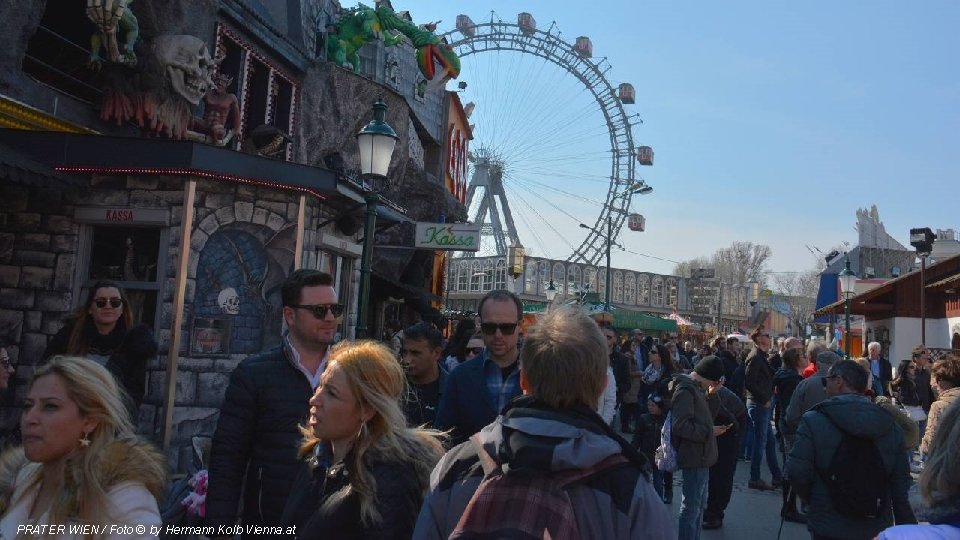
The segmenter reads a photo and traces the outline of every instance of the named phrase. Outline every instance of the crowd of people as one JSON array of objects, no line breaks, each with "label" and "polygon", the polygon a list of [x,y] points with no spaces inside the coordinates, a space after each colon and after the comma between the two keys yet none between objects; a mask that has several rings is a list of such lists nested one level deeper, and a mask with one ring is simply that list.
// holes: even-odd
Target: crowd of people
[{"label": "crowd of people", "polygon": [[[434,325],[422,321],[406,328],[391,320],[384,341],[333,341],[343,314],[331,275],[299,269],[281,287],[285,331],[279,347],[243,359],[231,374],[211,446],[202,535],[213,538],[294,533],[301,538],[439,539],[444,538],[699,538],[702,530],[723,527],[738,461],[750,460],[749,489],[782,491],[782,519],[806,524],[813,539],[946,538],[960,536],[960,461],[950,448],[960,443],[960,358],[949,356],[931,364],[928,351],[920,345],[895,370],[873,342],[862,359],[843,359],[820,341],[782,338],[775,343],[763,326],[754,329],[745,348],[739,339],[719,337],[705,345],[656,340],[638,329],[624,334],[575,307],[552,308],[531,328],[523,328],[523,302],[511,291],[491,291],[479,302],[479,318],[462,320],[447,341]],[[122,288],[102,281],[52,341],[30,381],[19,430],[0,459],[0,537],[150,537],[159,534],[168,473],[163,455],[135,435],[136,412],[143,395],[143,369],[157,346],[148,329],[132,325]],[[112,529],[75,532],[42,527],[60,524],[114,525]],[[0,392],[13,372],[8,354],[0,347]],[[679,481],[679,518],[671,517],[675,475]]]}]

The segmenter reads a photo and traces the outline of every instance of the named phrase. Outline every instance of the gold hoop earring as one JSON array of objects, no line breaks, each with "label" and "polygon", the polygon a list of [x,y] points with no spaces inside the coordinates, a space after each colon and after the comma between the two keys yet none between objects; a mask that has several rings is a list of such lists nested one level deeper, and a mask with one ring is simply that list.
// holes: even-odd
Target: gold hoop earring
[{"label": "gold hoop earring", "polygon": [[79,441],[82,448],[83,447],[89,447],[91,443],[91,441],[89,437],[89,433],[85,432],[84,431],[83,436]]}]

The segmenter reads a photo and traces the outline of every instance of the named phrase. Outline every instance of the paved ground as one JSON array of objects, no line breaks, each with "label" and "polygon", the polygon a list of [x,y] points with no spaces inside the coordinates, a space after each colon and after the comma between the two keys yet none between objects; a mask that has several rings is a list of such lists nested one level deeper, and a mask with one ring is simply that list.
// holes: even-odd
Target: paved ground
[{"label": "paved ground", "polygon": [[[776,540],[780,524],[779,514],[782,500],[780,491],[767,491],[763,492],[747,488],[750,463],[742,461],[738,463],[731,500],[727,509],[723,527],[719,529],[702,531],[702,539],[717,540],[723,539],[736,540]],[[810,537],[805,525],[784,522],[780,540],[808,540]],[[679,512],[680,500],[679,474],[675,474],[674,498],[672,507],[675,520]],[[764,466],[763,474],[770,475]],[[768,476],[764,478],[769,482]]]}]

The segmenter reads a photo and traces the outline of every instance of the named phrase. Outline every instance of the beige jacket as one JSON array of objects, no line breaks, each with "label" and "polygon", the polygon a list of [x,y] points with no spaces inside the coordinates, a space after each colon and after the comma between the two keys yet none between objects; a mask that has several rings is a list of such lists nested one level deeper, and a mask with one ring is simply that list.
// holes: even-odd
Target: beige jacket
[{"label": "beige jacket", "polygon": [[938,399],[931,406],[928,415],[926,429],[920,447],[921,452],[925,453],[929,453],[931,445],[935,436],[942,413],[948,406],[960,396],[960,387],[955,387],[940,393]]},{"label": "beige jacket", "polygon": [[[162,497],[166,486],[166,466],[164,458],[147,443],[129,441],[115,441],[102,450],[103,457],[97,464],[99,475],[107,491],[106,507],[108,514],[93,524],[101,528],[85,531],[91,538],[117,539],[126,538],[156,538],[162,525],[157,498]],[[17,539],[20,525],[63,525],[63,529],[48,532],[46,538],[69,539],[85,538],[78,526],[79,521],[70,520],[66,523],[51,523],[47,513],[32,521],[28,518],[41,484],[37,481],[42,472],[42,464],[27,462],[20,447],[3,454],[0,466],[0,538]]]},{"label": "beige jacket", "polygon": [[919,425],[909,415],[894,404],[889,397],[882,396],[878,396],[874,398],[874,402],[889,413],[894,419],[897,425],[902,429],[903,433],[904,446],[908,451],[916,450],[920,443]]}]

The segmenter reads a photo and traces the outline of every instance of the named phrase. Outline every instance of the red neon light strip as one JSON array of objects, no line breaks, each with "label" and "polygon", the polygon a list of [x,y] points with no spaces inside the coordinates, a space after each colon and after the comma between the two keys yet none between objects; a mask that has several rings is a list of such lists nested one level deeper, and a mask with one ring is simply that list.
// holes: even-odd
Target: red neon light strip
[{"label": "red neon light strip", "polygon": [[219,180],[229,181],[243,184],[287,190],[305,193],[315,196],[320,200],[327,200],[327,197],[312,189],[229,175],[217,174],[201,170],[191,169],[147,168],[119,168],[99,167],[55,166],[54,170],[60,172],[90,174],[124,174],[194,176]]}]

